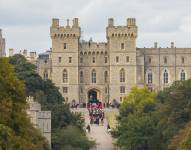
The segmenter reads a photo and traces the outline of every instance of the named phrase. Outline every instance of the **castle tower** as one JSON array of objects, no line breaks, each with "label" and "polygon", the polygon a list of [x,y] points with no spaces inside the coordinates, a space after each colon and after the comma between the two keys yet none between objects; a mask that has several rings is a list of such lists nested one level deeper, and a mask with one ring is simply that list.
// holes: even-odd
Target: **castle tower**
[{"label": "castle tower", "polygon": [[5,49],[5,40],[2,36],[2,30],[0,28],[0,57],[5,57],[6,56]]},{"label": "castle tower", "polygon": [[137,29],[136,22],[135,18],[128,18],[127,20],[127,24],[123,26],[116,26],[115,27],[113,18],[108,19],[108,25],[106,31],[108,45],[109,49],[110,65],[110,102],[114,100],[121,101],[123,96],[124,96],[129,93],[132,87],[136,85],[136,47]]},{"label": "castle tower", "polygon": [[79,41],[81,33],[81,30],[78,23],[78,18],[74,18],[72,26],[70,24],[69,20],[67,20],[67,25],[65,26],[60,26],[59,23],[59,19],[52,19],[52,25],[50,28],[50,34],[52,41],[52,80],[60,90],[62,94],[66,101],[70,102],[79,100],[78,88],[79,84],[78,77],[78,61],[79,45]]}]

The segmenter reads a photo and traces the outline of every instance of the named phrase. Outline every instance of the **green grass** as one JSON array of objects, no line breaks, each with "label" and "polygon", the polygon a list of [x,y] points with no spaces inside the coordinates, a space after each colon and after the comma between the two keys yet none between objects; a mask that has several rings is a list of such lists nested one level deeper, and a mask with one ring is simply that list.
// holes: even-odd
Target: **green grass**
[{"label": "green grass", "polygon": [[115,111],[116,112],[105,112],[105,116],[111,128],[114,128],[112,129],[116,128],[117,124],[117,122],[116,118],[119,114],[119,113]]}]

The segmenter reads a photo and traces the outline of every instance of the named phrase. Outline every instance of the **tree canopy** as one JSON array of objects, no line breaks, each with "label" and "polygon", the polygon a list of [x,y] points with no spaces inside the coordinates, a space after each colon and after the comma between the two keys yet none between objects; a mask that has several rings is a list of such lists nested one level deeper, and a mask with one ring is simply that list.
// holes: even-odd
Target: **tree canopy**
[{"label": "tree canopy", "polygon": [[0,58],[0,113],[0,149],[4,150],[11,149],[27,149],[31,150],[35,149],[44,150],[49,150],[50,148],[49,144],[45,138],[41,136],[40,131],[34,128],[26,114],[25,88],[25,87],[24,83],[17,78],[15,74],[13,66],[9,64],[9,62],[7,58]]},{"label": "tree canopy", "polygon": [[[17,54],[10,58],[9,62],[14,65],[15,70],[17,77],[23,81],[26,87],[26,95],[29,96],[34,96],[35,100],[36,100],[41,103],[42,109],[44,109],[51,110],[52,114],[52,149],[55,150],[66,149],[65,145],[71,148],[71,150],[86,150],[90,149],[90,145],[92,147],[96,144],[93,142],[88,140],[88,139],[85,135],[83,128],[84,126],[84,122],[81,118],[81,114],[75,114],[70,111],[69,106],[68,104],[64,103],[64,99],[60,93],[57,87],[53,84],[51,80],[43,80],[39,75],[37,72],[36,67],[35,65],[28,63],[24,56]],[[81,139],[82,144],[77,147],[74,144],[70,136],[66,136],[62,135],[69,129],[73,136],[77,138],[79,144]],[[72,126],[72,129],[67,127]],[[75,131],[79,131],[75,133]]]},{"label": "tree canopy", "polygon": [[[130,150],[164,150],[168,149],[179,150],[182,148],[185,150],[189,150],[191,146],[191,134],[189,131],[190,127],[191,115],[191,79],[186,81],[177,81],[172,84],[169,88],[166,88],[158,93],[157,94],[149,91],[145,88],[141,89],[137,88],[133,88],[131,92],[124,100],[120,107],[119,125],[116,130],[113,134],[117,139],[116,143],[121,149]],[[188,135],[182,139],[183,135]]]}]

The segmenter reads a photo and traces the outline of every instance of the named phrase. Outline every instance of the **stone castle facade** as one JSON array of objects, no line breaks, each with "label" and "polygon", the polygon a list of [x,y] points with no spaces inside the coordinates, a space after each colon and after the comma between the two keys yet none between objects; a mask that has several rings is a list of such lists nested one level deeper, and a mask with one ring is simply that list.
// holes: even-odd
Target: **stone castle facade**
[{"label": "stone castle facade", "polygon": [[96,98],[105,103],[109,103],[115,100],[121,101],[124,96],[128,94],[133,86],[137,86],[141,87],[146,86],[151,90],[160,90],[169,85],[176,80],[185,80],[191,77],[191,53],[191,48],[176,48],[172,42],[170,48],[162,48],[157,46],[156,42],[153,48],[136,48],[136,41],[138,34],[138,29],[135,18],[128,18],[126,25],[120,26],[115,26],[113,18],[108,19],[108,24],[106,28],[106,34],[107,42],[100,43],[96,43],[91,40],[87,42],[80,40],[81,34],[81,29],[77,18],[74,18],[72,26],[67,19],[67,26],[60,26],[59,19],[53,19],[50,29],[50,36],[52,40],[52,50],[39,55],[37,66],[38,65],[38,73],[45,79],[51,79],[59,89],[66,101],[71,102],[75,101],[78,103],[88,102],[91,97]]},{"label": "stone castle facade", "polygon": [[46,138],[50,145],[51,147],[51,111],[42,111],[41,108],[41,104],[35,101],[34,101],[33,97],[29,97],[31,96],[27,97],[27,102],[28,106],[29,106],[27,110],[27,114],[29,115],[31,122],[34,126],[36,128],[40,129],[41,132],[44,137]]},{"label": "stone castle facade", "polygon": [[5,38],[3,38],[2,34],[2,30],[0,28],[0,57],[5,57],[6,56],[5,47]]}]

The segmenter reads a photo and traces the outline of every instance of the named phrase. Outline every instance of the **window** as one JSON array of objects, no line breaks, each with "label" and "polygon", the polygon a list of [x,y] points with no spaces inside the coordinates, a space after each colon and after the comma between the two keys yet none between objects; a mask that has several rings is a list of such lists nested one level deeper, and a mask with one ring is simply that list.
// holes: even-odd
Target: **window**
[{"label": "window", "polygon": [[168,73],[166,69],[165,70],[163,74],[163,78],[164,84],[168,84]]},{"label": "window", "polygon": [[181,61],[183,65],[184,63],[184,57],[181,57]]},{"label": "window", "polygon": [[167,64],[167,57],[164,57],[164,64]]},{"label": "window", "polygon": [[80,75],[80,83],[83,83],[83,72],[81,70]]},{"label": "window", "polygon": [[92,58],[92,63],[95,63],[95,57]]},{"label": "window", "polygon": [[83,59],[84,58],[80,57],[80,63],[83,63]]},{"label": "window", "polygon": [[107,63],[107,57],[105,57],[105,63]]},{"label": "window", "polygon": [[108,72],[106,70],[104,73],[104,80],[106,84],[108,81]]},{"label": "window", "polygon": [[68,44],[64,43],[64,49],[67,49],[67,45]]},{"label": "window", "polygon": [[63,93],[68,93],[68,87],[63,87]]},{"label": "window", "polygon": [[120,102],[122,102],[123,98],[121,96],[120,98]]},{"label": "window", "polygon": [[72,57],[69,57],[69,63],[72,63]]},{"label": "window", "polygon": [[180,80],[183,81],[187,78],[185,78],[185,73],[183,69],[180,74]]},{"label": "window", "polygon": [[116,61],[118,64],[119,60],[119,56],[116,56]]},{"label": "window", "polygon": [[45,65],[47,63],[47,59],[45,59],[44,61]]},{"label": "window", "polygon": [[148,60],[149,64],[151,64],[151,58],[150,56]]},{"label": "window", "polygon": [[80,91],[82,94],[83,92],[83,88],[81,86]]},{"label": "window", "polygon": [[129,60],[129,56],[126,56],[126,61],[128,64]]},{"label": "window", "polygon": [[122,69],[120,71],[120,82],[125,82],[125,71],[126,70]]},{"label": "window", "polygon": [[121,49],[124,49],[124,43],[121,43]]},{"label": "window", "polygon": [[152,73],[150,71],[148,74],[148,84],[152,84]]},{"label": "window", "polygon": [[64,97],[66,103],[67,101],[68,103],[68,97]]},{"label": "window", "polygon": [[125,93],[125,86],[120,86],[120,93]]},{"label": "window", "polygon": [[44,80],[47,80],[48,78],[48,73],[46,69],[44,72]]},{"label": "window", "polygon": [[92,73],[92,83],[96,83],[96,72],[93,68]]},{"label": "window", "polygon": [[59,63],[61,63],[62,59],[62,57],[59,57],[58,60]]},{"label": "window", "polygon": [[68,74],[66,69],[64,69],[63,72],[63,83],[67,83],[68,81]]},{"label": "window", "polygon": [[105,89],[105,93],[108,93],[107,88],[106,86]]}]

